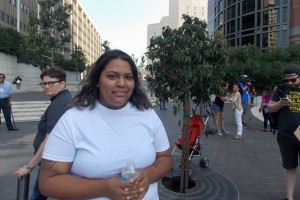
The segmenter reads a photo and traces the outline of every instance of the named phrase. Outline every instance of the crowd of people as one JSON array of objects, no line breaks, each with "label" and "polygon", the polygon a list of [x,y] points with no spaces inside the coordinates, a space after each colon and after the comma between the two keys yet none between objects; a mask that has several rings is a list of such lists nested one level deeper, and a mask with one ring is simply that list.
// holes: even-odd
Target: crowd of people
[{"label": "crowd of people", "polygon": [[[51,103],[48,107],[38,123],[36,136],[33,142],[34,150],[34,156],[22,167],[16,170],[15,175],[20,180],[32,171],[35,167],[39,167],[39,173],[30,200],[43,200],[49,197],[63,199],[158,199],[158,181],[171,170],[172,160],[169,143],[166,131],[161,121],[155,112],[145,93],[141,88],[136,65],[129,55],[119,50],[111,50],[104,53],[96,62],[82,82],[80,90],[74,98],[66,88],[66,74],[61,68],[51,68],[44,71],[40,75],[43,92],[50,97]],[[262,132],[272,132],[277,129],[277,139],[282,159],[282,164],[285,171],[286,193],[286,200],[292,200],[296,181],[296,170],[298,165],[300,152],[300,143],[297,137],[298,132],[300,138],[300,107],[299,103],[300,89],[300,66],[290,65],[283,70],[284,84],[272,87],[267,85],[261,93],[262,98],[258,110],[263,115]],[[215,98],[212,105],[217,136],[230,133],[225,129],[226,121],[224,114],[224,102],[230,102],[233,109],[236,126],[233,139],[238,140],[243,139],[243,129],[249,128],[246,118],[249,102],[253,103],[258,94],[250,80],[233,82],[231,91],[228,83],[224,82],[220,87],[220,92]],[[4,114],[8,130],[17,130],[10,121],[11,99],[11,84],[5,81],[5,75],[0,72],[0,107]],[[129,159],[134,161],[139,173],[127,182],[121,180],[121,172]],[[276,125],[271,116],[272,113],[277,113],[278,121]],[[166,110],[165,102],[161,101],[160,110]],[[110,148],[112,143],[118,143],[120,147]]]},{"label": "crowd of people", "polygon": [[[261,101],[259,105],[259,111],[263,116],[263,127],[261,130],[264,132],[275,132],[277,128],[277,138],[282,160],[282,165],[284,169],[284,175],[286,187],[286,196],[283,200],[293,200],[293,196],[295,188],[296,178],[296,173],[300,157],[300,86],[300,66],[291,64],[285,67],[283,71],[283,79],[285,83],[271,87],[272,86],[266,86],[262,92],[261,97]],[[251,98],[251,103],[254,103],[253,99],[257,96],[257,92],[252,85],[251,81],[233,83],[233,91],[230,95],[225,91],[222,95],[216,97],[212,107],[214,111],[215,123],[217,129],[216,133],[222,136],[219,124],[221,120],[221,128],[224,128],[223,106],[225,101],[231,102],[233,107],[237,129],[236,134],[232,139],[242,139],[242,134],[243,128],[249,128],[249,125],[245,121],[249,103],[249,94]]]}]

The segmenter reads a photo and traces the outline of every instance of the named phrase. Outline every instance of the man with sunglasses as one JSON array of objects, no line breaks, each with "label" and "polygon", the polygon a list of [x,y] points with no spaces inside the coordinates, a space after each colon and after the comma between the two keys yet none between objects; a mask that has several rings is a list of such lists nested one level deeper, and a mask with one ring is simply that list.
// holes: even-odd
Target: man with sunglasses
[{"label": "man with sunglasses", "polygon": [[284,80],[285,84],[281,85],[276,89],[268,106],[270,112],[278,112],[278,121],[277,130],[278,128],[277,140],[280,149],[282,160],[282,164],[285,170],[286,196],[283,200],[293,200],[293,195],[295,186],[296,178],[296,170],[298,165],[300,153],[300,142],[294,134],[300,127],[300,66],[291,64],[292,65],[287,66],[283,71]]},{"label": "man with sunglasses", "polygon": [[[72,103],[72,97],[70,93],[66,88],[66,75],[65,71],[60,68],[51,68],[46,70],[41,73],[40,77],[42,81],[40,84],[44,91],[46,95],[51,96],[50,100],[51,102],[42,116],[38,124],[38,131],[36,135],[33,143],[34,149],[34,155],[30,161],[25,165],[16,171],[15,173],[18,179],[20,179],[25,175],[29,174],[33,170],[35,166],[39,165],[46,141],[50,133],[60,118],[65,112],[65,111],[71,107]],[[38,185],[38,179],[37,179],[34,186],[32,194],[30,200],[46,200],[47,198],[40,193]]]},{"label": "man with sunglasses", "polygon": [[1,73],[0,74],[0,111],[2,109],[6,124],[8,131],[17,131],[20,129],[15,128],[12,123],[11,118],[11,100],[12,88],[10,83],[6,81],[5,80],[5,74]]}]

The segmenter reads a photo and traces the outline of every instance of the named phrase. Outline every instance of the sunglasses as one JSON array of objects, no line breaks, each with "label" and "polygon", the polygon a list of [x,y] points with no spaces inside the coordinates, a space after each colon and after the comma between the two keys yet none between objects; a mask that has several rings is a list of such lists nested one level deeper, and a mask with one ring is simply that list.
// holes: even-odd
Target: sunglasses
[{"label": "sunglasses", "polygon": [[296,82],[299,77],[298,75],[296,78],[292,79],[284,79],[285,84],[286,83],[291,82],[292,83]]}]

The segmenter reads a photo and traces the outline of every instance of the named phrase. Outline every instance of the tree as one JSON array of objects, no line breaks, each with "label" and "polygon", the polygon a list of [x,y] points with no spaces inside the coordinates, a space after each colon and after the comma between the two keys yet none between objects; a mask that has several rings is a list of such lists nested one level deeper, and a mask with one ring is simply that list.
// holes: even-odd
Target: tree
[{"label": "tree", "polygon": [[140,58],[140,62],[137,66],[138,70],[142,72],[143,71],[145,70],[146,64],[145,66],[146,59],[145,61],[145,56],[141,56]]},{"label": "tree", "polygon": [[2,53],[18,56],[19,54],[19,48],[22,42],[22,38],[21,34],[18,33],[17,30],[14,29],[9,27],[4,27],[0,26],[0,52],[4,52]]},{"label": "tree", "polygon": [[[24,60],[26,62],[31,62],[33,65],[38,66],[43,69],[50,65],[54,67],[56,57],[60,57],[63,51],[70,51],[65,45],[70,42],[71,37],[69,31],[70,26],[68,20],[70,16],[72,9],[72,4],[67,4],[61,5],[59,0],[39,0],[40,10],[40,14],[39,18],[32,15],[29,17],[28,35],[22,48],[22,54],[21,60]],[[44,61],[46,56],[51,59]],[[42,54],[44,57],[43,59]]]},{"label": "tree", "polygon": [[102,48],[103,52],[105,52],[111,50],[110,45],[109,47],[110,43],[110,42],[106,40],[104,40],[102,44]]},{"label": "tree", "polygon": [[[168,27],[163,27],[162,35],[151,38],[146,56],[153,62],[145,67],[151,74],[145,78],[149,81],[149,88],[155,95],[159,99],[172,99],[176,102],[180,103],[180,97],[185,97],[181,100],[185,101],[184,108],[185,111],[184,116],[190,116],[189,101],[192,99],[197,104],[209,101],[211,94],[219,92],[222,79],[224,75],[222,69],[226,60],[227,44],[222,35],[216,32],[210,39],[206,30],[207,24],[203,21],[183,14],[184,22],[182,26],[173,30]],[[188,163],[185,158],[188,158],[188,155],[182,156],[182,161],[181,178],[181,190],[183,193],[187,186],[187,180],[189,168]],[[189,132],[188,128],[189,118],[185,117],[185,129],[183,135],[185,139],[189,138]],[[182,152],[187,154],[189,144],[185,143]],[[178,107],[174,106],[174,112],[178,112]]]},{"label": "tree", "polygon": [[75,46],[75,47],[71,56],[72,57],[71,60],[72,63],[75,64],[75,69],[77,73],[76,81],[77,79],[78,81],[78,76],[79,72],[83,72],[86,68],[86,65],[87,59],[81,47],[79,46]]}]

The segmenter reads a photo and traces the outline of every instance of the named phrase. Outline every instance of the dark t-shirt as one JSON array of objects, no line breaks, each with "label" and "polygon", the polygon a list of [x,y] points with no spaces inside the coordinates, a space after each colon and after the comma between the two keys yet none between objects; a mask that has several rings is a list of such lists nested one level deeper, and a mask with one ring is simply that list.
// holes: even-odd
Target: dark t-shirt
[{"label": "dark t-shirt", "polygon": [[[278,87],[278,88],[274,93],[272,97],[272,101],[276,101],[276,102],[280,100],[280,98],[288,97],[293,103],[292,105],[283,107],[278,111],[278,134],[280,134],[296,139],[295,135],[294,137],[294,132],[300,124],[300,88],[293,88],[286,84],[283,85]],[[278,90],[281,90],[282,88],[282,92],[278,92]],[[281,95],[279,97],[279,94],[283,94]]]},{"label": "dark t-shirt", "polygon": [[[212,103],[215,103],[218,107],[223,108],[224,105],[224,101],[218,96],[216,96],[214,102]],[[224,90],[223,97],[226,96],[227,92],[227,90]]]},{"label": "dark t-shirt", "polygon": [[60,118],[65,112],[67,110],[71,107],[72,103],[72,97],[69,91],[68,90],[64,90],[60,92],[55,96],[50,99],[51,102],[42,116],[38,124],[38,130],[33,143],[34,148],[34,152],[35,154],[41,144],[45,138],[47,133],[50,133]]}]

